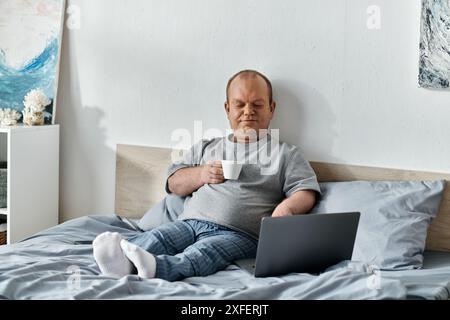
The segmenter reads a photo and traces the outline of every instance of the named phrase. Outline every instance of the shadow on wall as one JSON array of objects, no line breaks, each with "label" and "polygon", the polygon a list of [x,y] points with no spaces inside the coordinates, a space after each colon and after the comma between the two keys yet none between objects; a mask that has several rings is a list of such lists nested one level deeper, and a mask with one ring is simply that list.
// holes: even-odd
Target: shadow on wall
[{"label": "shadow on wall", "polygon": [[333,149],[338,138],[336,127],[336,118],[327,100],[316,90],[301,82],[288,80],[273,80],[274,94],[274,98],[277,104],[274,117],[270,127],[273,129],[280,128],[280,140],[300,147],[306,152],[306,157],[310,160],[320,161],[325,158],[327,162],[341,162],[333,156]]},{"label": "shadow on wall", "polygon": [[[104,159],[115,159],[114,152],[107,147],[105,129],[100,127],[100,122],[105,113],[97,107],[83,106],[81,97],[77,58],[72,43],[70,30],[65,29],[63,38],[61,56],[58,95],[58,108],[55,121],[60,124],[60,150],[59,223],[67,220],[89,214],[94,214],[100,212],[101,198],[100,192],[104,190],[105,176],[112,174],[108,172],[101,172],[107,170],[110,166],[104,166]],[[114,192],[110,198],[114,199]],[[113,202],[111,208],[115,207]],[[110,186],[113,191],[114,186]]]}]

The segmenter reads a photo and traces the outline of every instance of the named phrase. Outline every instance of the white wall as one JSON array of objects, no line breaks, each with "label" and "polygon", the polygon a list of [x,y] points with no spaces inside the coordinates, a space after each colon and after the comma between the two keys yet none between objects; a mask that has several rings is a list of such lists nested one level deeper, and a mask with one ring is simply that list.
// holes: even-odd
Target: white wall
[{"label": "white wall", "polygon": [[[77,5],[81,10],[81,29],[64,30],[57,119],[61,126],[61,221],[88,214],[114,213],[115,145],[121,143],[170,147],[172,130],[179,128],[193,129],[195,120],[202,120],[204,129],[213,127],[225,130],[227,124],[223,108],[224,90],[228,76],[243,68],[255,68],[265,73],[273,80],[278,107],[272,127],[281,127],[281,136],[285,141],[303,146],[308,159],[353,164],[444,172],[450,172],[450,92],[420,89],[417,84],[420,17],[420,1],[406,0],[283,0],[188,0],[69,0],[69,5]],[[373,4],[381,7],[381,30],[369,30],[366,26],[368,6]]]}]

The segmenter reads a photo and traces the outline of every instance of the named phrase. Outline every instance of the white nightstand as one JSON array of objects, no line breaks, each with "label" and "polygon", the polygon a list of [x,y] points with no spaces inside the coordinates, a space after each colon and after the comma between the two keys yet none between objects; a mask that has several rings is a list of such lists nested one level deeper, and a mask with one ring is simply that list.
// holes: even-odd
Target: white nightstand
[{"label": "white nightstand", "polygon": [[7,208],[0,208],[0,220],[7,220],[7,243],[11,244],[40,231],[58,224],[59,173],[59,125],[29,126],[17,125],[19,126],[0,126],[0,161],[7,161]]}]

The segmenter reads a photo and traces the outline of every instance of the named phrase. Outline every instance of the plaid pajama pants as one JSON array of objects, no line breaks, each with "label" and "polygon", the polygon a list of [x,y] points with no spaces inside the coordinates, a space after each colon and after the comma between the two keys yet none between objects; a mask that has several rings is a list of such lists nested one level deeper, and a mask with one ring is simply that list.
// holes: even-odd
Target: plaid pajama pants
[{"label": "plaid pajama pants", "polygon": [[256,256],[257,240],[239,232],[211,222],[200,220],[189,219],[176,221],[145,232],[128,239],[126,239],[153,254],[157,260],[155,277],[170,281],[174,281],[193,276],[206,276],[223,269],[235,260],[247,258],[252,258]]}]

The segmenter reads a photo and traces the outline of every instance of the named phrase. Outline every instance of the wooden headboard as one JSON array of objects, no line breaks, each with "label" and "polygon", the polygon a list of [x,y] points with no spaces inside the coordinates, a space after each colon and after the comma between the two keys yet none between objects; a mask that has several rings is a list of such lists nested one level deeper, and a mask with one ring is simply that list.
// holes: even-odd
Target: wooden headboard
[{"label": "wooden headboard", "polygon": [[[117,145],[116,166],[116,182],[115,211],[122,216],[134,218],[139,218],[154,204],[165,197],[166,170],[171,161],[172,149],[127,145]],[[444,179],[450,182],[450,174],[379,168],[315,162],[310,162],[320,181],[327,181],[331,182],[338,181],[367,180],[433,180]],[[450,184],[448,182],[438,216],[433,221],[428,231],[427,245],[428,250],[450,251]]]}]

